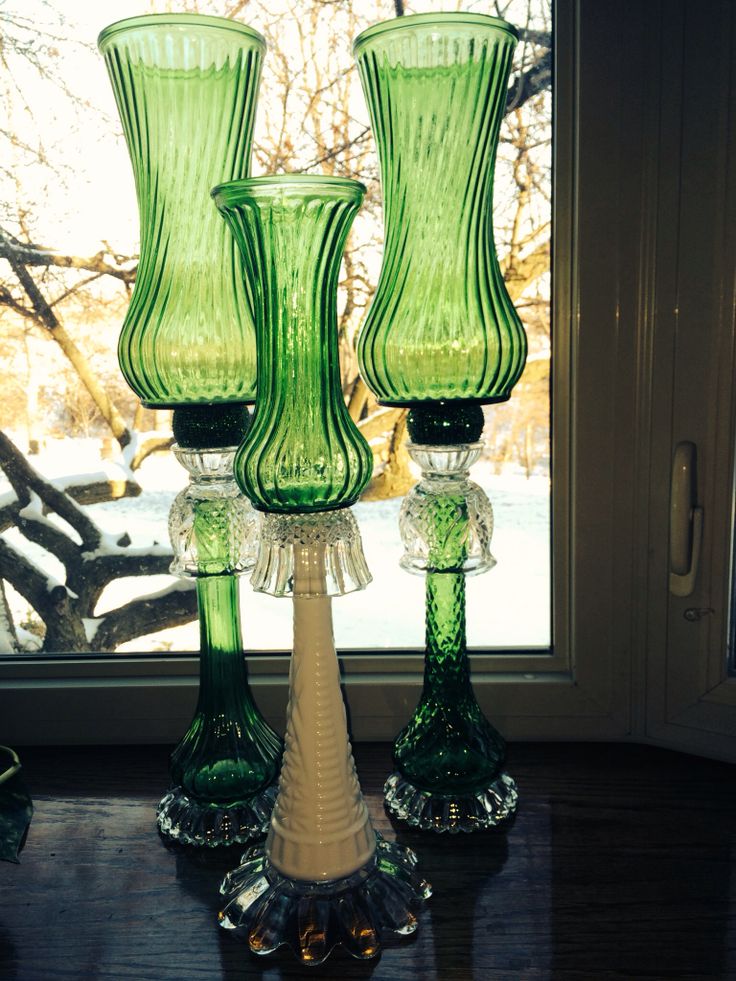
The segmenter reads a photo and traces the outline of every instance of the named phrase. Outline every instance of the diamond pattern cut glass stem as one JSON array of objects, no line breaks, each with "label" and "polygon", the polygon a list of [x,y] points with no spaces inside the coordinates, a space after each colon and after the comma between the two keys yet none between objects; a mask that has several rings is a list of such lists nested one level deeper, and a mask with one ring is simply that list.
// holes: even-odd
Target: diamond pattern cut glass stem
[{"label": "diamond pattern cut glass stem", "polygon": [[[427,546],[426,583],[426,648],[423,692],[413,715],[394,743],[395,773],[388,779],[385,790],[387,807],[397,818],[415,826],[438,831],[469,831],[496,825],[514,810],[517,797],[514,783],[503,771],[506,743],[481,712],[472,689],[466,645],[466,601],[465,578],[472,532],[467,500],[476,502],[480,489],[467,479],[467,470],[458,469],[458,461],[471,460],[480,444],[455,446],[416,446],[412,455],[427,467],[422,480],[406,500],[406,513],[402,513],[402,532],[412,534],[405,544],[415,549],[417,532],[423,532]],[[413,500],[419,505],[418,519],[410,520]],[[483,527],[491,528],[490,507]]]},{"label": "diamond pattern cut glass stem", "polygon": [[435,509],[435,542],[441,543],[430,551],[430,570],[426,577],[426,644],[424,686],[420,702],[409,724],[397,738],[394,748],[395,763],[404,776],[420,789],[443,794],[475,793],[486,787],[498,776],[505,757],[505,745],[501,736],[482,715],[472,690],[466,646],[465,574],[461,571],[467,552],[467,510],[461,497],[447,496]]}]

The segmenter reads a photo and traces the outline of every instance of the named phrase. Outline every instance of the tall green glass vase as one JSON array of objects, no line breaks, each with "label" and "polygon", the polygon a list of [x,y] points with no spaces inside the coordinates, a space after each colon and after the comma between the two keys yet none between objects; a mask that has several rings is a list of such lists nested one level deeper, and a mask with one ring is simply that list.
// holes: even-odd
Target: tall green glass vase
[{"label": "tall green glass vase", "polygon": [[133,167],[140,219],[140,260],[133,295],[119,337],[118,353],[122,374],[145,406],[159,408],[226,402],[252,402],[255,394],[255,336],[247,305],[240,258],[232,240],[210,205],[208,190],[216,183],[249,174],[253,123],[265,41],[256,31],[238,22],[215,17],[186,14],[156,14],[120,21],[104,29],[97,42],[106,62]]},{"label": "tall green glass vase", "polygon": [[356,501],[372,472],[372,453],[347,412],[340,385],[336,313],[337,281],[342,246],[364,193],[360,184],[335,178],[293,175],[232,182],[216,190],[215,201],[228,221],[242,252],[247,281],[251,284],[257,329],[257,398],[252,425],[236,456],[235,471],[240,485],[256,508],[273,512],[305,513],[349,506]]},{"label": "tall green glass vase", "polygon": [[247,303],[240,255],[209,202],[209,189],[215,182],[248,174],[256,98],[265,43],[259,33],[235,21],[199,15],[163,14],[126,19],[104,29],[98,41],[107,65],[133,167],[140,218],[140,261],[133,295],[120,334],[118,353],[123,375],[146,407],[174,409],[175,455],[190,473],[191,483],[173,504],[169,524],[175,554],[172,573],[196,578],[201,634],[199,703],[192,724],[171,758],[172,788],[159,804],[158,827],[164,835],[188,844],[213,845],[247,841],[265,832],[274,798],[282,743],[259,714],[247,685],[241,639],[236,577],[252,567],[255,555],[256,516],[234,482],[231,463],[248,421],[246,403],[255,396],[255,334]]},{"label": "tall green glass vase", "polygon": [[465,640],[465,575],[490,569],[491,506],[482,491],[468,479],[468,468],[481,453],[482,405],[506,401],[522,371],[526,355],[526,336],[503,282],[493,239],[492,202],[495,155],[517,32],[501,19],[466,12],[404,17],[368,28],[353,44],[379,154],[384,204],[385,248],[378,288],[358,341],[359,366],[368,386],[382,404],[409,407],[409,452],[422,469],[422,481],[406,498],[400,515],[405,569],[426,576],[426,646],[424,687],[419,705],[394,744],[395,770],[384,787],[387,807],[397,819],[431,831],[470,831],[497,825],[516,809],[516,786],[504,771],[504,740],[482,715],[471,686]]},{"label": "tall green glass vase", "polygon": [[385,229],[384,257],[376,293],[357,344],[361,374],[381,404],[408,405],[439,400],[469,400],[486,403],[506,401],[523,368],[526,354],[526,340],[522,325],[505,288],[494,246],[492,216],[493,177],[499,129],[506,101],[508,76],[518,33],[507,22],[480,14],[447,13],[408,16],[378,24],[362,33],[353,44],[380,159]]},{"label": "tall green glass vase", "polygon": [[331,597],[362,588],[370,581],[357,524],[350,508],[370,478],[373,454],[344,407],[338,367],[336,296],[340,260],[347,234],[365,193],[361,184],[345,179],[291,175],[233,182],[212,192],[242,251],[256,323],[258,358],[258,391],[253,424],[239,450],[235,470],[241,486],[256,508],[264,512],[253,585],[256,590],[293,598],[294,632],[284,762],[266,845],[249,850],[221,887],[226,901],[220,916],[221,925],[246,939],[252,952],[265,955],[287,943],[304,964],[320,964],[340,942],[353,956],[363,959],[376,956],[387,934],[409,934],[416,929],[418,908],[430,889],[415,869],[416,858],[409,850],[381,839],[374,831],[360,789],[351,752],[332,628]]}]

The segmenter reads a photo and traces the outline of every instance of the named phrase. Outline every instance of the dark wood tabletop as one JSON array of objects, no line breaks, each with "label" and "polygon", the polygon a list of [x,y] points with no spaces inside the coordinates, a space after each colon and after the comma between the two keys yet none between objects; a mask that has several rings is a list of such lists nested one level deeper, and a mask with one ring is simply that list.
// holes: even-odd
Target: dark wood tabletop
[{"label": "dark wood tabletop", "polygon": [[637,745],[519,744],[509,747],[509,769],[521,790],[518,815],[506,829],[471,835],[443,836],[394,829],[383,810],[380,789],[391,765],[388,745],[357,746],[356,761],[376,829],[415,848],[435,893],[422,914],[418,934],[365,963],[354,961],[338,949],[322,967],[301,967],[286,949],[261,960],[217,926],[218,886],[223,874],[237,863],[241,848],[204,853],[165,845],[154,829],[154,808],[167,783],[166,747],[35,748],[22,751],[26,783],[34,798],[35,814],[20,866],[0,863],[0,977],[2,981],[218,979],[371,978],[375,981],[441,981],[543,979],[603,981],[610,979],[736,979],[736,767]]}]

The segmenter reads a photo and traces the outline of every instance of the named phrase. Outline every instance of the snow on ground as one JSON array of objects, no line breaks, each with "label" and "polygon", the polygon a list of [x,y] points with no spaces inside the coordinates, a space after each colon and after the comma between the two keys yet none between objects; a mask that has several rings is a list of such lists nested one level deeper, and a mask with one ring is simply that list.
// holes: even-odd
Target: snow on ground
[{"label": "snow on ground", "polygon": [[[471,647],[500,648],[549,646],[551,633],[551,607],[549,479],[540,475],[529,479],[517,474],[492,475],[488,461],[481,461],[470,476],[486,490],[493,504],[495,520],[492,550],[498,564],[490,572],[467,579],[468,642]],[[402,549],[397,525],[401,499],[359,504],[355,508],[373,581],[366,590],[336,599],[333,605],[336,641],[339,649],[422,648],[424,640],[424,578],[406,573],[398,567]],[[186,474],[170,454],[157,454],[147,460],[137,475],[144,491],[139,497],[90,506],[87,511],[105,532],[118,537],[127,531],[134,546],[168,543],[167,517],[174,495],[186,484]],[[246,577],[243,581],[243,629],[246,650],[289,650],[291,645],[291,602],[253,592]],[[97,442],[92,440],[65,440],[47,448],[42,455],[29,461],[45,475],[56,477],[71,470],[80,473],[101,470]],[[199,628],[193,623],[127,644],[120,651],[197,650]],[[140,593],[157,591],[172,583],[169,576],[117,580],[103,593],[97,613],[120,605]],[[6,536],[46,569],[47,575],[64,576],[59,563],[32,547],[15,530]],[[0,482],[0,494],[7,488]]]}]

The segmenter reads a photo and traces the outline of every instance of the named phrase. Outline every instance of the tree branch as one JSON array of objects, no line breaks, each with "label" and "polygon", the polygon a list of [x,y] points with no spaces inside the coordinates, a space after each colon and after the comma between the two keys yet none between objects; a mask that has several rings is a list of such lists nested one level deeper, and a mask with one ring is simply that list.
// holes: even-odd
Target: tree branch
[{"label": "tree branch", "polygon": [[49,580],[38,568],[19,551],[0,537],[0,577],[10,583],[17,592],[43,617],[43,612],[48,605],[49,589]]},{"label": "tree branch", "polygon": [[33,319],[40,326],[55,340],[75,369],[81,381],[111,429],[113,434],[123,449],[130,441],[130,432],[116,407],[96,378],[87,360],[64,328],[27,268],[13,253],[6,257],[31,304],[34,314]]},{"label": "tree branch", "polygon": [[550,87],[552,80],[552,52],[548,50],[538,59],[532,67],[515,78],[508,89],[505,113],[507,114],[520,107],[540,92]]},{"label": "tree branch", "polygon": [[81,608],[87,615],[92,616],[96,605],[106,586],[115,579],[168,574],[173,555],[171,548],[154,545],[153,549],[121,547],[119,550],[102,553],[82,553],[81,560],[68,580],[70,588],[79,596]]},{"label": "tree branch", "polygon": [[30,505],[29,490],[34,491],[44,503],[70,525],[79,535],[85,548],[92,551],[98,547],[101,541],[101,532],[68,495],[58,490],[41,476],[28,462],[6,434],[0,431],[0,467],[5,473],[18,498],[21,509]]},{"label": "tree branch", "polygon": [[123,643],[138,637],[189,622],[197,616],[197,600],[193,581],[190,588],[175,588],[165,593],[137,599],[105,615],[93,638],[93,643],[96,650],[103,651],[111,651]]},{"label": "tree branch", "polygon": [[113,277],[127,284],[134,283],[137,270],[137,262],[131,258],[124,257],[119,261],[134,263],[127,266],[115,265],[107,261],[107,252],[101,251],[92,256],[86,257],[60,254],[33,244],[21,242],[4,229],[0,228],[0,258],[6,259],[12,264],[17,262],[25,266],[56,267],[79,270]]}]

